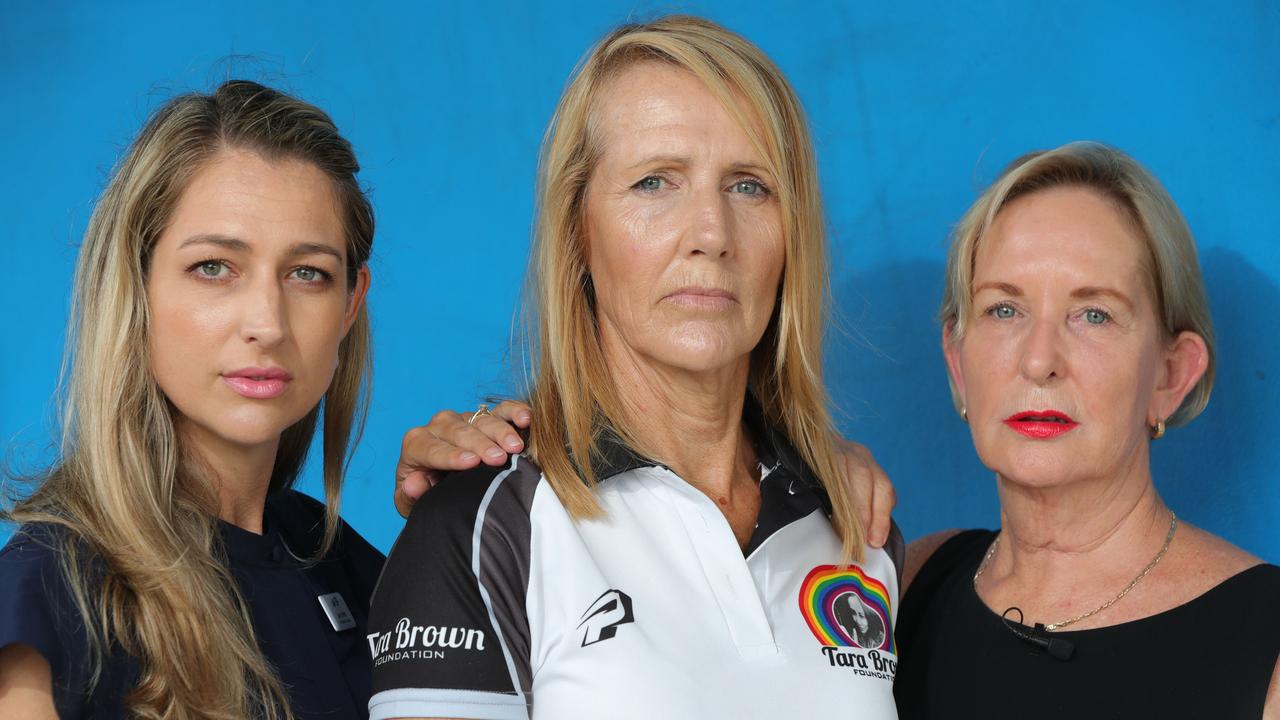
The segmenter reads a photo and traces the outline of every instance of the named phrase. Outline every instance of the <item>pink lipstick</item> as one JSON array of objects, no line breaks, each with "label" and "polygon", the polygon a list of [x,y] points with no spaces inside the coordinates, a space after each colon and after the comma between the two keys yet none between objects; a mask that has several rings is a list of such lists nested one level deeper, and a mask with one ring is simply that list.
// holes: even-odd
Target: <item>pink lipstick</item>
[{"label": "pink lipstick", "polygon": [[1043,410],[1041,411],[1026,411],[1018,413],[1007,418],[1002,422],[1015,431],[1031,439],[1044,440],[1052,439],[1073,429],[1080,424],[1065,414],[1055,410]]},{"label": "pink lipstick", "polygon": [[291,375],[282,369],[274,367],[265,368],[247,367],[222,374],[222,379],[232,390],[244,397],[252,399],[269,399],[277,397],[283,393],[292,379]]}]

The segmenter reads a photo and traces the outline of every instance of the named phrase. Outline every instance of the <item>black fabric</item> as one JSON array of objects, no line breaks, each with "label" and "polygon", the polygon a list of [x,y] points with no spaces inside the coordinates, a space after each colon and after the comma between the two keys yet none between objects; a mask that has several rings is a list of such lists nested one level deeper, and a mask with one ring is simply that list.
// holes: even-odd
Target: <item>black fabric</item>
[{"label": "black fabric", "polygon": [[921,569],[904,598],[898,618],[897,637],[900,652],[895,692],[901,719],[934,718],[1198,718],[1259,719],[1280,648],[1280,567],[1263,564],[1240,573],[1186,604],[1142,620],[1096,629],[1052,633],[1075,644],[1074,656],[1069,661],[1056,660],[1013,634],[973,591],[972,576],[996,534],[988,530],[964,531],[941,546]]},{"label": "black fabric", "polygon": [[[309,566],[300,561],[318,548],[323,530],[323,505],[304,495],[289,490],[269,497],[261,536],[222,522],[221,527],[227,562],[248,604],[261,648],[288,690],[295,715],[300,720],[366,717],[370,680],[364,636],[370,596],[383,560],[382,555],[345,523],[333,548],[320,562]],[[51,665],[56,710],[63,720],[124,717],[123,698],[137,682],[138,663],[113,644],[99,683],[89,692],[90,644],[59,563],[64,531],[52,525],[22,525],[0,553],[0,646],[21,643],[33,646]],[[332,627],[317,598],[332,592],[340,592],[357,625],[340,633]]]},{"label": "black fabric", "polygon": [[[373,692],[417,688],[479,691],[514,695],[531,690],[530,641],[525,603],[530,562],[530,504],[542,471],[524,457],[512,456],[513,469],[482,466],[449,475],[417,502],[388,559],[382,576],[395,581],[380,582],[373,597],[370,621],[370,647],[373,657]],[[514,682],[501,645],[506,642],[518,675]],[[475,556],[477,522],[481,523],[480,558]],[[489,602],[499,627],[491,621]]]}]

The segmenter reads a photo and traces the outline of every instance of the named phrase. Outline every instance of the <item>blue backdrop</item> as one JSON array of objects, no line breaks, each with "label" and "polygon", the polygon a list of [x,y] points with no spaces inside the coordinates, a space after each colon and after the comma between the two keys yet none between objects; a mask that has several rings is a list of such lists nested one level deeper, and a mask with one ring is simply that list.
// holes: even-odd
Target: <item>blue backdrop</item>
[{"label": "blue backdrop", "polygon": [[[8,170],[0,175],[0,258],[6,279],[0,286],[0,440],[20,468],[47,461],[71,274],[80,236],[108,170],[151,109],[177,91],[209,89],[228,76],[246,76],[286,88],[327,109],[358,149],[378,215],[371,303],[377,339],[374,403],[366,435],[352,466],[343,505],[346,519],[385,551],[402,525],[389,500],[401,433],[440,407],[471,408],[480,396],[512,388],[509,339],[527,252],[536,154],[543,127],[574,64],[593,41],[620,21],[675,10],[704,14],[752,38],[787,72],[807,107],[817,142],[833,240],[833,281],[841,322],[828,347],[830,382],[845,433],[871,447],[900,490],[899,520],[909,537],[945,527],[992,526],[998,523],[994,485],[950,406],[935,321],[948,229],[1004,164],[1024,151],[1093,138],[1126,148],[1164,180],[1196,231],[1219,334],[1220,380],[1207,413],[1154,445],[1157,485],[1180,515],[1274,562],[1279,560],[1280,448],[1268,423],[1280,402],[1280,9],[1277,3],[933,2],[694,3],[594,2],[375,4],[375,12],[336,2],[224,3],[23,3],[6,5],[0,25],[0,131]],[[313,466],[303,487],[318,488]]]}]

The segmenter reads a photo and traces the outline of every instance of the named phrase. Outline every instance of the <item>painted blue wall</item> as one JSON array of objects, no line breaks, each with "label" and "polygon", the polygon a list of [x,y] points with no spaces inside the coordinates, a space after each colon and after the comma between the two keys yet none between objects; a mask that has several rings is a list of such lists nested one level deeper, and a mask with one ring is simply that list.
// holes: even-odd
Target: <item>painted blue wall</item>
[{"label": "painted blue wall", "polygon": [[[1274,3],[1025,3],[695,3],[596,2],[379,4],[376,13],[333,2],[171,4],[21,3],[0,10],[0,127],[6,170],[0,174],[0,324],[6,331],[0,356],[0,439],[20,468],[47,458],[72,263],[91,208],[112,163],[151,109],[177,91],[210,88],[227,76],[246,76],[282,86],[328,109],[359,151],[378,214],[372,294],[377,360],[374,408],[347,485],[343,515],[378,546],[387,549],[401,526],[389,495],[401,433],[440,407],[470,408],[479,396],[511,388],[509,336],[527,249],[537,140],[578,56],[620,20],[676,9],[705,14],[752,38],[784,68],[807,106],[815,132],[834,241],[834,285],[844,330],[829,343],[830,381],[846,433],[872,447],[901,490],[900,521],[909,537],[944,527],[996,524],[995,488],[950,406],[934,321],[948,228],[1005,163],[1024,151],[1087,137],[1128,149],[1164,180],[1197,234],[1220,340],[1220,378],[1208,412],[1155,445],[1157,484],[1179,514],[1272,561],[1279,561],[1280,447],[1271,424],[1280,400],[1280,6]],[[305,488],[318,488],[312,467]]]}]

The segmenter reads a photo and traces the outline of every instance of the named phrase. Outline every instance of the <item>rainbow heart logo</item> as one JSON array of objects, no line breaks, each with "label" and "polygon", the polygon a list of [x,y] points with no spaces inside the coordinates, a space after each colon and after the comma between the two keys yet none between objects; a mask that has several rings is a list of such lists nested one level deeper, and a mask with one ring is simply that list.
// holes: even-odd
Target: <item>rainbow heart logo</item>
[{"label": "rainbow heart logo", "polygon": [[890,594],[883,583],[868,575],[858,565],[849,565],[842,568],[832,565],[822,565],[811,570],[801,584],[799,595],[800,610],[813,634],[824,646],[839,646],[883,650],[896,654],[896,644],[893,637]]}]

